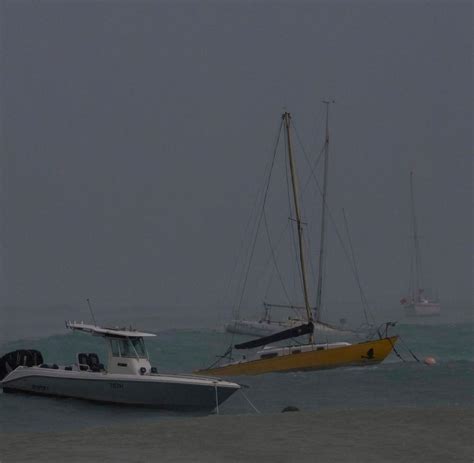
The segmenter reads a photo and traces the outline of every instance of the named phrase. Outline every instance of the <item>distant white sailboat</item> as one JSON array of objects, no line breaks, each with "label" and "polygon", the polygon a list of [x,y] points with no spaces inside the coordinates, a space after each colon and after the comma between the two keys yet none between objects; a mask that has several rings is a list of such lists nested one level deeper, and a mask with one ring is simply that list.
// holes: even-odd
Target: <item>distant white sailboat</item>
[{"label": "distant white sailboat", "polygon": [[440,315],[441,307],[438,300],[429,299],[425,294],[422,281],[423,277],[422,272],[421,254],[415,208],[413,182],[413,172],[410,172],[410,189],[413,233],[413,251],[411,265],[408,295],[399,301],[403,305],[406,316],[435,316]]}]

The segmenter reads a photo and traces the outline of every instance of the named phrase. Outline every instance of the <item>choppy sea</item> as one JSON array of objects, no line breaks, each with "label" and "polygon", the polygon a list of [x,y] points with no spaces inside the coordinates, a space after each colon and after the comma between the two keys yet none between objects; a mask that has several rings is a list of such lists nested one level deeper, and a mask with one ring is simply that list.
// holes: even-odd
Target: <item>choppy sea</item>
[{"label": "choppy sea", "polygon": [[[423,407],[466,408],[474,406],[474,325],[469,311],[466,316],[455,319],[443,317],[427,320],[419,319],[401,320],[393,330],[402,337],[396,348],[402,358],[392,354],[379,366],[281,374],[271,374],[254,377],[239,377],[238,381],[248,386],[244,395],[237,393],[220,407],[220,414],[254,414],[254,410],[245,397],[263,414],[279,412],[285,407],[290,405],[309,412],[326,409],[381,409],[403,407]],[[62,399],[0,393],[0,430],[4,432],[46,432],[74,430],[102,426],[152,422],[191,416],[150,409],[95,404],[73,399]],[[135,328],[157,332],[157,337],[149,340],[147,344],[152,363],[161,372],[189,372],[209,365],[215,361],[217,355],[223,353],[232,339],[219,327],[166,329],[152,317],[141,315],[132,321]],[[22,324],[18,323],[13,330],[3,330],[0,339],[0,355],[19,348],[38,349],[48,363],[73,364],[77,352],[97,352],[102,359],[106,357],[102,339],[79,333],[68,332],[60,327],[48,333],[29,324],[28,332],[21,329]],[[428,356],[436,358],[436,365],[429,366],[415,360],[408,348],[421,360]],[[237,336],[233,342],[246,338]]]}]

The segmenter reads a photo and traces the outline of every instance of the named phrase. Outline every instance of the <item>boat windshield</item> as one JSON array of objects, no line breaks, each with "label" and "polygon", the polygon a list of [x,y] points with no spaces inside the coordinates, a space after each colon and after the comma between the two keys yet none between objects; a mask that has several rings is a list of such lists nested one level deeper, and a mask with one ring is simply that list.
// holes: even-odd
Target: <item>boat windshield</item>
[{"label": "boat windshield", "polygon": [[143,338],[114,338],[109,341],[111,342],[112,354],[117,357],[127,357],[136,358],[137,356],[141,358],[147,358],[147,356]]},{"label": "boat windshield", "polygon": [[143,338],[131,338],[131,342],[135,350],[139,357],[145,357],[146,359],[146,352],[144,343]]}]

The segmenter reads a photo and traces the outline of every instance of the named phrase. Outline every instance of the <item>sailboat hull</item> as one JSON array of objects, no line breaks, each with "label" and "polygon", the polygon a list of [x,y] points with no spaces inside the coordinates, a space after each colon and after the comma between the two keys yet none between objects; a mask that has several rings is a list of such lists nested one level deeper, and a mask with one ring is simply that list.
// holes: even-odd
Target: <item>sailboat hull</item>
[{"label": "sailboat hull", "polygon": [[260,358],[248,360],[246,359],[219,367],[195,372],[201,375],[225,376],[256,375],[275,372],[308,371],[353,366],[364,366],[373,365],[381,362],[389,355],[398,339],[398,335],[386,338],[354,344],[339,343],[333,347],[329,345],[300,346],[293,348],[280,348],[286,352],[269,358],[271,350],[261,352]]},{"label": "sailboat hull", "polygon": [[440,314],[440,304],[436,302],[420,302],[408,304],[404,306],[405,314],[408,316],[422,316],[420,317],[439,316]]}]

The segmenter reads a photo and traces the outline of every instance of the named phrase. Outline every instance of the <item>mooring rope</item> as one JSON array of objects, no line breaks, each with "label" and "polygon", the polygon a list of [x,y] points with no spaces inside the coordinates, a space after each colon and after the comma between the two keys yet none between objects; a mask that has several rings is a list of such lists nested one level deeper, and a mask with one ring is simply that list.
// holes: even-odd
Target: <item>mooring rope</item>
[{"label": "mooring rope", "polygon": [[243,396],[253,409],[259,414],[261,414],[261,413],[256,407],[250,400],[243,391],[243,389],[240,389],[240,393],[241,392]]},{"label": "mooring rope", "polygon": [[400,335],[399,338],[402,344],[408,351],[415,360],[419,363],[421,363],[421,362],[417,356],[414,353],[408,346],[403,339],[402,339]]},{"label": "mooring rope", "polygon": [[219,415],[219,406],[218,397],[217,382],[214,383],[215,388],[215,392],[216,406],[216,414]]},{"label": "mooring rope", "polygon": [[396,349],[390,337],[387,337],[387,338],[391,345],[393,350],[396,355],[401,361],[405,363],[406,361],[399,353]]}]

